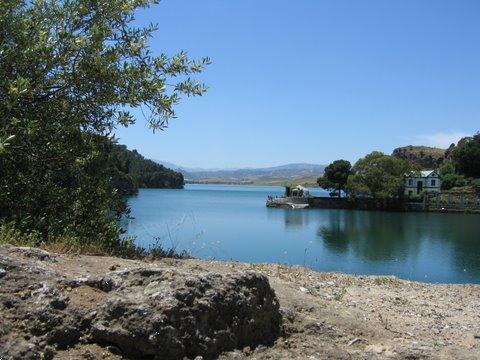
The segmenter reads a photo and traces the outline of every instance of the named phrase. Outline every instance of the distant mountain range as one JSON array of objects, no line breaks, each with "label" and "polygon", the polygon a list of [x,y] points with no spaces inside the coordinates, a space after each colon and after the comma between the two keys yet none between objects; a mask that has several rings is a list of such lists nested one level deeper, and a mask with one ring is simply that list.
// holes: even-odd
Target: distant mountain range
[{"label": "distant mountain range", "polygon": [[272,167],[258,168],[233,168],[223,169],[215,168],[211,169],[199,168],[190,168],[184,167],[165,161],[153,160],[169,168],[176,170],[183,174],[186,182],[215,182],[238,183],[257,183],[268,182],[275,179],[288,180],[313,179],[324,173],[325,165],[301,163],[290,164]]}]

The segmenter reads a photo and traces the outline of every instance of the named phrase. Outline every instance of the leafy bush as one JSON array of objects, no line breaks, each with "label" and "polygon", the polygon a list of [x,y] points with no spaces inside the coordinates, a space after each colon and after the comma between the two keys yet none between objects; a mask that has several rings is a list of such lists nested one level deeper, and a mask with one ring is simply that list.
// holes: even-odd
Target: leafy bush
[{"label": "leafy bush", "polygon": [[453,151],[453,157],[456,168],[459,173],[467,177],[480,178],[480,133],[478,133],[470,138],[465,138],[460,141],[457,146]]},{"label": "leafy bush", "polygon": [[[148,126],[154,130],[163,130],[174,115],[181,95],[202,95],[207,89],[188,76],[199,73],[211,61],[207,58],[192,62],[183,51],[171,57],[165,54],[153,56],[147,43],[156,26],[139,28],[133,24],[135,11],[153,5],[157,0],[87,0],[67,1],[45,0],[1,0],[0,5],[0,218],[29,238],[33,233],[44,242],[57,242],[63,239],[105,249],[124,246],[119,239],[122,230],[117,227],[117,220],[127,209],[121,195],[134,189],[135,176],[128,172],[120,175],[116,182],[112,181],[117,171],[113,158],[111,133],[118,126],[127,126],[135,121],[129,110],[142,106],[148,110]],[[157,184],[164,175],[158,171],[145,181],[145,185]]]},{"label": "leafy bush", "polygon": [[462,175],[457,174],[453,173],[448,173],[442,176],[442,190],[449,190],[455,187],[461,187],[465,185],[466,184],[464,176]]}]

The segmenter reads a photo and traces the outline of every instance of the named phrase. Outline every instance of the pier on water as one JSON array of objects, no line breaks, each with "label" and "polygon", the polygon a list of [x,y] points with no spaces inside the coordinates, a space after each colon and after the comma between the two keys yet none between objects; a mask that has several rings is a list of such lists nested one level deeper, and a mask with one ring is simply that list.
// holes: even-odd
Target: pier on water
[{"label": "pier on water", "polygon": [[270,196],[267,198],[266,207],[275,207],[286,208],[299,209],[308,208],[310,205],[310,199],[311,197],[308,189],[300,185],[294,187],[290,186],[285,186],[285,192],[284,196],[278,197],[274,197]]}]

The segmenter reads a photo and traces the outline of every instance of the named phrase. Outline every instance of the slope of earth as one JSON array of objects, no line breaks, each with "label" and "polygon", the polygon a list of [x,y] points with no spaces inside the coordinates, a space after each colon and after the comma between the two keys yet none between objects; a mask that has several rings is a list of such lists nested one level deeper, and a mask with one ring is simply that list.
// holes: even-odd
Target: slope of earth
[{"label": "slope of earth", "polygon": [[420,170],[431,170],[436,169],[441,166],[445,159],[446,158],[445,149],[423,146],[416,146],[408,145],[410,146],[401,147],[394,149],[392,155],[399,158],[406,160],[412,165],[416,167]]},{"label": "slope of earth", "polygon": [[[185,300],[191,294],[205,304],[205,315],[217,313],[218,320],[227,320],[229,311],[210,312],[212,299],[235,299],[248,319],[245,324],[258,324],[242,334],[231,327],[228,339],[250,336],[233,350],[214,355],[203,350],[214,344],[205,336],[195,338],[205,346],[196,348],[205,358],[242,359],[480,359],[480,340],[474,337],[480,326],[480,286],[429,284],[405,281],[392,277],[356,276],[333,273],[319,273],[304,268],[269,264],[250,264],[196,260],[165,260],[150,262],[104,257],[50,254],[37,249],[5,247],[0,247],[0,321],[4,321],[0,333],[0,350],[22,343],[27,352],[47,326],[54,332],[50,339],[42,339],[56,359],[100,359],[155,358],[151,346],[162,344],[163,338],[156,338],[146,322],[144,329],[135,329],[132,324],[143,316],[140,308],[153,318],[157,313],[147,313],[152,306],[159,310],[159,302],[145,302],[143,298],[155,295],[164,300],[160,314],[168,314],[163,307],[170,309],[174,294]],[[53,306],[51,312],[57,316],[62,308],[71,309],[64,322],[41,322],[42,316],[27,324],[15,315],[33,313],[48,302]],[[219,325],[212,317],[200,327],[200,335]],[[5,289],[16,285],[8,282],[12,276],[27,282],[13,292]],[[199,314],[188,308],[182,308],[197,327]],[[277,317],[276,298],[279,302],[282,319],[280,331],[276,333]],[[60,345],[52,343],[57,329],[67,341]],[[212,289],[222,289],[205,296],[199,289],[203,286]],[[80,336],[81,326],[92,329],[88,335]],[[168,358],[169,353],[157,353],[159,359]],[[83,314],[91,314],[83,317],[84,324],[76,322]],[[24,263],[23,275],[16,273]],[[137,335],[137,340],[132,342],[132,333]],[[235,292],[245,295],[237,299]],[[37,330],[33,334],[28,330],[33,327]],[[195,335],[184,328],[186,334]],[[127,348],[138,352],[125,352]],[[173,326],[171,334],[178,330]],[[192,351],[188,357],[195,358]],[[269,283],[275,294],[270,291]]]}]

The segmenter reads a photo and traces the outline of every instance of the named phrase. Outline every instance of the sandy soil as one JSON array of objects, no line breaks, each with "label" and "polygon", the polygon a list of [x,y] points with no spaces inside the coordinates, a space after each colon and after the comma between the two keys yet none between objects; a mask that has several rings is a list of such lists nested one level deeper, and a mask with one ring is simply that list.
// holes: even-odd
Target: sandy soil
[{"label": "sandy soil", "polygon": [[[213,262],[198,260],[165,260],[154,262],[135,261],[104,257],[60,255],[52,266],[61,272],[75,276],[85,276],[141,266],[182,267],[191,270],[200,269],[222,273],[227,272],[251,270],[266,274],[279,299],[284,319],[284,336],[278,339],[272,348],[261,347],[222,354],[223,359],[249,358],[254,359],[389,359],[480,359],[480,339],[474,338],[480,327],[480,285],[438,285],[405,281],[392,277],[356,276],[334,273],[319,273],[304,268],[269,264],[246,264],[230,262]],[[122,359],[113,348],[102,348],[96,345],[84,345],[58,354],[58,359]],[[102,294],[91,289],[79,287],[69,294],[70,301],[94,308],[102,299]]]}]

